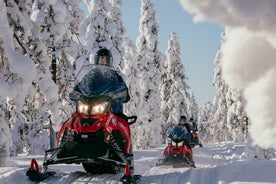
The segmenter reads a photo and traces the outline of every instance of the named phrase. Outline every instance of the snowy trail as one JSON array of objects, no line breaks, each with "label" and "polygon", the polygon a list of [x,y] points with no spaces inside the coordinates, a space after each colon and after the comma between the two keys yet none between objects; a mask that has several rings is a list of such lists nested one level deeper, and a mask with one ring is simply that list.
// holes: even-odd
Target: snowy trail
[{"label": "snowy trail", "polygon": [[[276,156],[270,161],[265,160],[259,161],[246,161],[243,151],[245,145],[241,144],[224,143],[220,144],[207,145],[201,148],[194,148],[194,158],[197,168],[173,168],[170,166],[155,166],[156,161],[161,157],[164,147],[156,149],[136,151],[134,152],[135,158],[135,174],[143,175],[140,181],[140,184],[178,184],[189,183],[193,184],[204,183],[217,183],[222,184],[235,183],[262,183],[269,184],[276,183],[276,177],[275,173],[276,167]],[[50,171],[56,171],[57,174],[39,183],[44,184],[52,184],[56,183],[63,184],[100,184],[117,184],[121,174],[112,175],[108,174],[98,175],[93,175],[84,172],[81,165],[65,165],[56,165],[48,167]],[[0,167],[0,184],[13,184],[15,183],[26,184],[32,183],[24,176],[32,157],[28,156],[17,156],[19,157],[10,158],[9,167]],[[34,156],[38,158],[38,162],[41,166],[42,160],[42,156]]]}]

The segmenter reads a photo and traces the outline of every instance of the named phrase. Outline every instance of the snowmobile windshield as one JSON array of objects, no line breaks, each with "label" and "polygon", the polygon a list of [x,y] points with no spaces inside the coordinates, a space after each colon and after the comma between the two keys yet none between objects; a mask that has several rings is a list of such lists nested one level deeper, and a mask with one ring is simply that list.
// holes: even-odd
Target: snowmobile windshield
[{"label": "snowmobile windshield", "polygon": [[115,71],[112,67],[101,65],[86,65],[82,67],[80,71],[76,77],[76,84],[74,89],[74,93],[84,97],[92,98],[100,96],[109,96],[114,97],[114,95],[124,91],[127,89],[120,89],[120,82]]},{"label": "snowmobile windshield", "polygon": [[169,138],[170,138],[175,141],[177,142],[182,141],[183,141],[183,138],[184,140],[186,134],[183,127],[181,126],[176,126],[170,131]]}]

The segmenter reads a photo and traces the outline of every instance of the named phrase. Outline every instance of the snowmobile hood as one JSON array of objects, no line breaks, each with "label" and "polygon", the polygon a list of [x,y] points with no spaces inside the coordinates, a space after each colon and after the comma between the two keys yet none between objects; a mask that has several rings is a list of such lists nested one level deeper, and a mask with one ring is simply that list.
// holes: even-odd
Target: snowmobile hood
[{"label": "snowmobile hood", "polygon": [[186,133],[188,133],[184,131],[185,129],[181,126],[175,126],[171,131],[169,135],[169,139],[170,138],[175,141],[180,141],[182,140],[186,137]]},{"label": "snowmobile hood", "polygon": [[107,67],[102,65],[88,65],[83,67],[77,77],[77,84],[75,87],[74,91],[79,94],[88,97],[94,97],[96,96],[107,95],[107,93],[112,91],[115,90],[118,84],[118,80],[115,72],[111,67]]}]

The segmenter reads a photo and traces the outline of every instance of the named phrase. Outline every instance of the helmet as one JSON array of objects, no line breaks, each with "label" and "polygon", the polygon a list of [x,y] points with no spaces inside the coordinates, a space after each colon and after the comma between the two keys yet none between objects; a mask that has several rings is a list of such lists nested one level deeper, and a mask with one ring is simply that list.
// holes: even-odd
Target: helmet
[{"label": "helmet", "polygon": [[192,118],[191,117],[189,121],[192,122],[195,120]]},{"label": "helmet", "polygon": [[186,116],[182,115],[181,117],[180,115],[179,124],[184,125],[185,124],[187,119]]},{"label": "helmet", "polygon": [[112,66],[113,58],[111,53],[108,49],[104,48],[100,48],[102,49],[99,49],[96,53],[94,57],[94,63],[97,64],[101,65]]}]

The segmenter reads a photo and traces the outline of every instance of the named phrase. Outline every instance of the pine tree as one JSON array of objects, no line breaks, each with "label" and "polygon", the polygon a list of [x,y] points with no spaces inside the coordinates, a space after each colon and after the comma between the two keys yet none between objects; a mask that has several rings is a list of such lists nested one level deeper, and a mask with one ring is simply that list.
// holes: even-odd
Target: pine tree
[{"label": "pine tree", "polygon": [[245,110],[244,105],[245,107],[245,100],[240,90],[234,89],[229,89],[229,90],[226,97],[227,101],[227,106],[228,110],[227,115],[227,126],[229,131],[230,131],[229,135],[229,139],[232,140],[237,143],[240,142],[245,142],[247,138],[248,120]]},{"label": "pine tree", "polygon": [[198,116],[198,128],[199,132],[198,133],[201,141],[205,143],[208,143],[212,141],[213,136],[212,136],[213,131],[212,126],[212,120],[216,109],[212,102],[207,102],[199,107]]},{"label": "pine tree", "polygon": [[84,56],[77,60],[77,71],[84,63],[93,63],[93,56],[96,51],[100,48],[106,48],[110,50],[113,56],[113,65],[118,72],[122,72],[124,65],[123,58],[124,54],[123,41],[125,37],[125,29],[123,26],[121,19],[121,12],[122,0],[111,0],[107,1],[103,0],[95,1],[97,0],[91,0],[86,2],[87,6],[88,6],[89,16],[85,18],[85,19],[81,26],[81,33],[83,37],[82,40],[85,40],[85,46],[83,50],[85,50]]},{"label": "pine tree", "polygon": [[[247,135],[248,123],[248,119],[246,115],[244,107],[245,105],[245,101],[241,92],[236,89],[231,89],[225,82],[223,78],[222,67],[223,58],[223,54],[220,49],[217,53],[215,60],[216,67],[214,73],[214,83],[218,91],[215,97],[214,101],[214,105],[216,110],[209,126],[212,127],[212,131],[210,132],[210,136],[213,137],[213,141],[227,141],[244,142]],[[225,42],[226,36],[224,33],[222,39],[222,44]],[[216,134],[212,133],[216,131]]]},{"label": "pine tree", "polygon": [[[4,132],[1,133],[1,138],[3,145],[2,153],[8,153],[9,146],[8,144],[11,136],[10,131],[7,127],[13,129],[14,125],[18,120],[22,120],[21,112],[27,96],[33,94],[28,90],[32,88],[32,82],[36,76],[36,67],[32,60],[28,54],[28,47],[25,46],[29,36],[32,35],[32,29],[33,25],[29,17],[31,9],[29,7],[30,2],[28,1],[24,3],[16,2],[7,2],[1,1],[1,24],[7,28],[0,32],[1,42],[0,41],[1,53],[1,79],[3,79],[1,82],[1,101],[7,104],[9,115],[8,119],[9,125],[5,127],[4,123],[2,126]],[[18,134],[12,134],[13,138],[19,136]],[[2,155],[4,160],[6,155]],[[21,141],[19,141],[18,145],[20,145]],[[3,110],[5,111],[5,105]],[[17,144],[17,142],[13,143]]]},{"label": "pine tree", "polygon": [[110,38],[112,42],[112,46],[113,46],[111,50],[114,56],[114,65],[118,71],[122,72],[125,66],[124,67],[125,62],[123,59],[123,58],[125,54],[124,52],[126,48],[124,47],[123,46],[123,42],[125,38],[125,33],[126,31],[123,25],[122,18],[121,19],[122,5],[122,0],[110,0],[111,4],[111,9],[109,13],[111,21],[111,24],[108,26],[113,26],[108,29],[109,33],[108,33]]},{"label": "pine tree", "polygon": [[[59,117],[59,109],[61,105],[58,100],[58,89],[52,80],[56,80],[55,71],[52,75],[49,69],[52,63],[56,63],[52,67],[56,65],[57,59],[60,55],[61,47],[64,47],[63,37],[66,31],[70,21],[67,16],[68,11],[65,2],[61,1],[54,2],[50,1],[29,1],[8,2],[9,9],[7,13],[2,11],[2,13],[7,15],[7,19],[12,30],[13,37],[7,35],[12,35],[4,32],[5,42],[3,45],[3,50],[10,50],[3,57],[6,63],[5,68],[7,72],[2,72],[13,76],[8,87],[18,92],[5,95],[10,98],[7,101],[10,111],[10,123],[11,131],[15,132],[14,144],[23,145],[31,153],[43,152],[49,144],[46,138],[47,134],[43,128],[45,123],[49,121],[50,116],[55,120],[54,123],[57,124]],[[22,151],[22,146],[16,148],[12,148],[12,154],[16,155],[18,151]],[[46,140],[36,146],[30,141],[40,140]],[[26,128],[29,131],[21,131]],[[11,29],[7,29],[9,32]]]},{"label": "pine tree", "polygon": [[10,133],[9,126],[8,121],[9,123],[9,115],[7,106],[5,101],[1,100],[0,103],[0,167],[5,166],[6,164],[6,158],[10,156],[10,149],[9,149],[12,144],[11,134]]},{"label": "pine tree", "polygon": [[[125,113],[131,115],[137,115],[138,113],[138,101],[140,86],[139,88],[139,83],[137,83],[138,78],[137,61],[137,53],[135,44],[128,38],[127,37],[124,41],[125,48],[125,54],[123,58],[124,62],[125,62],[124,67],[123,73],[127,77],[125,81],[128,87],[128,89],[130,96],[130,100],[127,104],[123,105],[125,106]],[[136,127],[137,123],[132,126]],[[133,130],[133,134],[137,133]]]},{"label": "pine tree", "polygon": [[56,57],[57,63],[56,78],[56,82],[58,86],[60,100],[62,101],[63,107],[61,115],[63,119],[68,119],[75,110],[75,104],[72,104],[68,97],[70,93],[73,89],[75,77],[75,65],[76,59],[81,57],[83,53],[83,44],[80,39],[80,25],[84,18],[84,11],[80,7],[80,0],[71,0],[66,2],[66,7],[68,12],[67,17],[70,20],[67,20],[69,23],[65,33],[62,37],[56,44]]},{"label": "pine tree", "polygon": [[166,52],[166,58],[164,71],[162,76],[162,80],[161,93],[162,101],[161,105],[163,125],[162,124],[163,131],[163,135],[166,135],[173,125],[177,124],[180,116],[183,115],[187,116],[187,102],[186,102],[189,97],[188,91],[189,87],[186,82],[187,78],[184,73],[184,67],[181,60],[180,55],[180,45],[176,34],[171,32],[170,38],[168,42],[168,48]]},{"label": "pine tree", "polygon": [[193,93],[189,95],[189,97],[187,107],[188,116],[189,118],[193,118],[195,122],[196,120],[197,122],[198,116],[198,103],[197,105],[196,100],[194,95]]},{"label": "pine tree", "polygon": [[163,59],[163,55],[157,50],[158,42],[157,38],[158,36],[159,27],[156,21],[156,15],[153,4],[148,0],[142,0],[141,12],[140,25],[140,34],[137,39],[136,44],[138,52],[138,63],[140,92],[138,110],[139,108],[137,124],[141,125],[138,127],[137,138],[133,139],[136,140],[136,147],[139,148],[144,149],[160,145],[161,141],[160,102],[160,94],[159,87],[161,79],[161,75],[160,70],[162,65]]},{"label": "pine tree", "polygon": [[229,89],[222,77],[222,71],[221,64],[222,58],[221,60],[222,54],[220,50],[219,50],[214,61],[217,66],[216,67],[214,73],[214,83],[217,89],[217,93],[214,99],[214,103],[216,110],[216,111],[212,120],[212,131],[214,131],[210,134],[213,135],[213,141],[219,141],[217,142],[225,141],[227,140],[229,131],[226,125],[227,119],[227,104],[226,95]]}]

